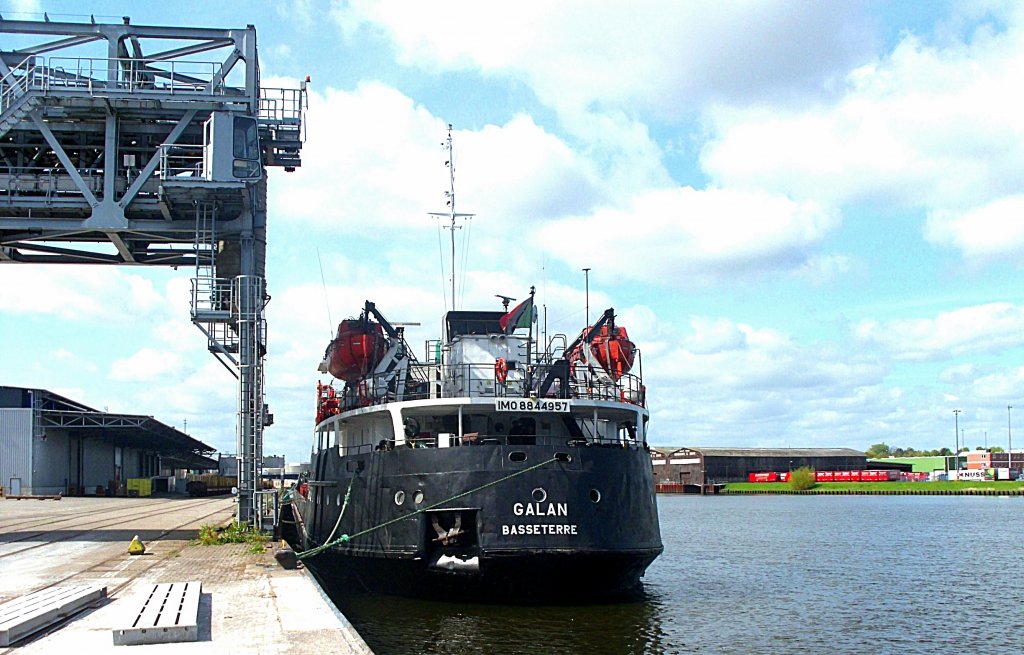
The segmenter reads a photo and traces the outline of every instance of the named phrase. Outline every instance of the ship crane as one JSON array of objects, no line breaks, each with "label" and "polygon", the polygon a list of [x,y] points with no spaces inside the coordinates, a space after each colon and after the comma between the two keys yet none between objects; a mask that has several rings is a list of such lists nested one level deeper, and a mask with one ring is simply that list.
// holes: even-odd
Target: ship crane
[{"label": "ship crane", "polygon": [[583,353],[584,361],[590,366],[589,345],[597,335],[601,334],[603,328],[607,325],[609,334],[615,334],[615,319],[614,308],[608,308],[601,317],[590,329],[583,332],[563,350],[562,356],[554,361],[548,374],[538,389],[538,397],[545,397],[549,392],[555,381],[559,380],[558,393],[559,398],[569,398],[569,379],[571,374],[570,357],[572,353],[578,350]]},{"label": "ship crane", "polygon": [[404,337],[404,324],[396,326],[386,319],[371,301],[366,299],[362,318],[365,322],[372,315],[381,326],[389,338],[389,346],[370,375],[375,397],[385,397],[390,390],[397,401],[403,399],[410,366],[417,363],[415,356],[407,346]]}]

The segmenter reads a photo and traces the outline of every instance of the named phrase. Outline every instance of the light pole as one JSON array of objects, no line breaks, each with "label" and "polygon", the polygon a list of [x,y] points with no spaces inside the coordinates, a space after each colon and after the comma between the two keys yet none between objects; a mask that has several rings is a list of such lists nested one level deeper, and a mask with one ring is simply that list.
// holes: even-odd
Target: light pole
[{"label": "light pole", "polygon": [[1012,405],[1007,405],[1008,415],[1008,453],[1007,451],[1008,459],[1008,475],[1012,478],[1012,447],[1011,424],[1011,413]]},{"label": "light pole", "polygon": [[581,270],[585,273],[585,293],[586,321],[586,325],[589,329],[589,271],[592,270],[588,267]]},{"label": "light pole", "polygon": [[956,409],[953,411],[955,418],[955,427],[954,434],[955,438],[954,461],[954,469],[959,470],[959,439],[958,416],[962,410]]}]

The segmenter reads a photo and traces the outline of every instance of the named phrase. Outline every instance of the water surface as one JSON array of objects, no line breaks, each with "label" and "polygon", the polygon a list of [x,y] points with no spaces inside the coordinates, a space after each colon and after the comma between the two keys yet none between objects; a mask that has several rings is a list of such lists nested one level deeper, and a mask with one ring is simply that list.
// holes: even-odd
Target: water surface
[{"label": "water surface", "polygon": [[782,496],[720,497],[660,496],[659,505],[665,553],[648,569],[642,594],[632,601],[598,605],[524,607],[437,602],[331,592],[337,603],[377,655],[447,654],[486,655],[557,653],[561,654],[782,653],[868,653],[1023,652],[1024,640],[1024,498],[944,496]]}]

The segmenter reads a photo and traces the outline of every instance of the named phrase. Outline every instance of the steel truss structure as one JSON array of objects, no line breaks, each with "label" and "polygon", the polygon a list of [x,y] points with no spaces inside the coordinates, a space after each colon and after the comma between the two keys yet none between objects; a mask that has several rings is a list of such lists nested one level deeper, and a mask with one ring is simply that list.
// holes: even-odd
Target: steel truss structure
[{"label": "steel truss structure", "polygon": [[131,25],[127,17],[122,24],[16,21],[0,19],[0,40],[11,50],[0,50],[0,263],[36,263],[186,266],[193,268],[192,319],[207,337],[209,348],[238,379],[239,522],[254,522],[261,511],[257,489],[261,475],[263,430],[270,420],[263,394],[263,357],[267,348],[263,311],[267,298],[265,277],[267,165],[293,170],[301,164],[306,86],[295,89],[260,88],[255,28],[217,29]]}]

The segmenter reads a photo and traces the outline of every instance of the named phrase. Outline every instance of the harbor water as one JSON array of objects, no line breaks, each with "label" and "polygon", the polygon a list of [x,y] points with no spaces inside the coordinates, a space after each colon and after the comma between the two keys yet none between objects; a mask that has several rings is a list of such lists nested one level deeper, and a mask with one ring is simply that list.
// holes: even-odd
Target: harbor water
[{"label": "harbor water", "polygon": [[918,496],[660,496],[659,505],[665,552],[647,571],[643,592],[633,599],[601,605],[515,606],[452,603],[355,594],[329,588],[331,596],[377,655],[447,654],[452,653],[490,655],[552,653],[607,654],[858,653],[1021,652],[1024,642],[1024,498],[1010,497]]}]

